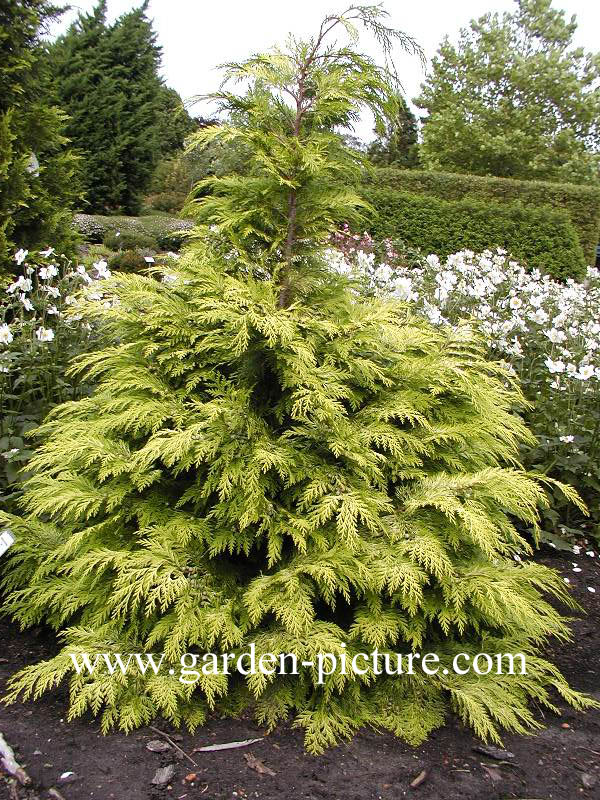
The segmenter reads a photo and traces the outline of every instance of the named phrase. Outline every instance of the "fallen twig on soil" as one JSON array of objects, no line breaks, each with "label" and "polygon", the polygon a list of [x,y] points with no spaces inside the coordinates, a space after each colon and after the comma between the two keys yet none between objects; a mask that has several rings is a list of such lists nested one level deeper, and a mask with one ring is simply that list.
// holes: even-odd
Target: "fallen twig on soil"
[{"label": "fallen twig on soil", "polygon": [[162,736],[178,751],[186,758],[196,767],[200,766],[181,748],[177,745],[169,735],[153,726],[149,725],[150,729]]},{"label": "fallen twig on soil", "polygon": [[428,776],[428,772],[424,768],[410,784],[411,789],[417,788],[426,780]]},{"label": "fallen twig on soil", "polygon": [[193,752],[213,752],[215,751],[245,747],[263,740],[262,738],[258,738],[245,740],[225,743],[221,744],[210,745],[194,749]]},{"label": "fallen twig on soil", "polygon": [[2,733],[0,733],[0,766],[10,775],[16,778],[24,786],[31,784],[31,779],[23,768],[18,763],[15,758],[14,753],[12,749],[3,737]]}]

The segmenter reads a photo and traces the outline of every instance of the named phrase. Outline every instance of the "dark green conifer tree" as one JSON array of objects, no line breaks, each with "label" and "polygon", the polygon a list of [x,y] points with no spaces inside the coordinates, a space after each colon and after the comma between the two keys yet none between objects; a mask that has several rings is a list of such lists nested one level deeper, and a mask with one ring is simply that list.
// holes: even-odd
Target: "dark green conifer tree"
[{"label": "dark green conifer tree", "polygon": [[[101,0],[91,14],[81,14],[73,25],[53,46],[51,59],[54,71],[56,92],[70,116],[68,134],[84,158],[84,182],[90,209],[98,212],[135,214],[139,209],[142,194],[147,188],[158,159],[169,147],[183,145],[183,127],[190,128],[189,117],[177,119],[171,108],[173,99],[159,77],[160,51],[151,22],[146,15],[148,2],[123,15],[112,25],[106,23],[106,0]],[[174,133],[168,132],[173,123]]]},{"label": "dark green conifer tree", "polygon": [[383,132],[368,146],[367,153],[370,161],[378,166],[393,166],[401,168],[418,168],[419,164],[418,143],[418,130],[416,117],[410,110],[404,97],[400,95],[398,99],[397,107],[394,114],[386,119]]},{"label": "dark green conifer tree", "polygon": [[186,139],[201,126],[202,122],[191,117],[177,91],[169,87],[162,85],[159,92],[159,108],[157,118],[159,152],[161,158],[167,158],[176,154],[183,148]]},{"label": "dark green conifer tree", "polygon": [[58,14],[58,9],[46,0],[4,0],[0,5],[0,268],[11,269],[13,252],[17,248],[53,247],[68,253],[73,246],[75,237],[71,227],[72,208],[78,197],[76,174],[76,160],[69,148],[65,133],[65,115],[53,102],[45,57],[45,46],[42,37],[46,23]]}]

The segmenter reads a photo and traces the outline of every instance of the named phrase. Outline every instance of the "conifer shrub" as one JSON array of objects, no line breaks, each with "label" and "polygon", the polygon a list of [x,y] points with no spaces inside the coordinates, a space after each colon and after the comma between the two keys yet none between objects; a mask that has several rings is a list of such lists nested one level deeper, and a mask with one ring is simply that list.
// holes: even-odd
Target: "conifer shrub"
[{"label": "conifer shrub", "polygon": [[140,251],[133,249],[127,249],[117,253],[110,259],[108,263],[111,270],[117,270],[121,272],[138,272],[149,267],[144,256]]},{"label": "conifer shrub", "polygon": [[[468,325],[437,330],[402,303],[365,297],[335,269],[321,243],[361,202],[355,191],[363,163],[332,129],[351,122],[361,102],[381,116],[390,92],[389,73],[349,47],[331,46],[326,37],[358,19],[388,48],[392,36],[414,51],[412,40],[383,26],[381,9],[367,6],[326,18],[314,39],[228,67],[230,78],[255,80],[246,124],[198,132],[199,145],[210,137],[240,138],[254,154],[252,176],[214,178],[211,195],[195,204],[198,219],[207,224],[181,259],[152,275],[114,275],[100,300],[89,299],[87,315],[99,321],[113,344],[78,360],[77,370],[96,386],[93,396],[55,408],[40,430],[41,446],[32,463],[21,515],[0,515],[16,535],[3,577],[6,613],[24,626],[47,622],[60,632],[65,646],[53,659],[26,668],[11,680],[9,699],[39,694],[64,680],[70,681],[70,718],[90,710],[102,716],[102,727],[129,730],[160,716],[195,729],[212,709],[232,715],[249,708],[269,728],[291,715],[305,731],[307,749],[318,752],[369,723],[418,744],[453,710],[482,737],[498,741],[501,727],[521,732],[540,726],[527,702],[553,708],[555,691],[578,709],[594,702],[572,689],[538,650],[550,636],[568,640],[568,626],[548,601],[548,594],[573,605],[561,577],[543,565],[513,560],[515,552],[530,550],[513,520],[535,524],[545,484],[519,467],[516,447],[530,436],[513,409],[522,399],[510,375],[484,357],[484,346]],[[254,644],[256,656],[295,653],[300,663],[326,653],[435,651],[446,669],[457,652],[524,653],[528,674],[404,675],[333,673],[320,682],[315,666],[290,674],[226,674],[210,665],[192,682],[180,681],[180,659],[187,653],[245,653]],[[160,672],[74,672],[71,656],[83,653],[165,653]],[[226,107],[242,101],[224,90],[217,96]]]},{"label": "conifer shrub", "polygon": [[125,229],[122,231],[112,231],[106,234],[103,240],[103,244],[111,250],[116,251],[122,251],[133,250],[137,248],[154,249],[155,251],[158,247],[157,239],[149,234],[142,231]]}]

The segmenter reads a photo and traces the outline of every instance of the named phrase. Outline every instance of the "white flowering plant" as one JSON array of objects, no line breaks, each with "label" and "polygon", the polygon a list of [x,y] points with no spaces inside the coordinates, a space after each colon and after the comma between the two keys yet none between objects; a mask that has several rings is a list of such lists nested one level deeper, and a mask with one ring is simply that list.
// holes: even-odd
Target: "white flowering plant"
[{"label": "white flowering plant", "polygon": [[[575,536],[600,535],[600,270],[589,267],[584,281],[559,283],[537,270],[529,271],[501,249],[477,254],[467,249],[442,260],[435,255],[420,256],[391,241],[376,243],[367,234],[359,235],[344,229],[334,239],[330,258],[335,269],[354,276],[363,292],[380,295],[391,295],[410,303],[433,324],[454,326],[467,318],[484,334],[493,359],[503,361],[510,374],[517,378],[530,405],[520,411],[537,438],[537,446],[522,453],[523,462],[529,468],[575,486],[587,502],[591,518],[586,518],[557,491],[553,507],[545,511],[545,536],[554,543]],[[556,536],[557,527],[564,536]]]},{"label": "white flowering plant", "polygon": [[81,265],[75,266],[65,257],[49,249],[32,253],[20,249],[14,256],[19,273],[0,295],[0,497],[5,503],[18,497],[20,484],[25,475],[23,469],[33,453],[26,435],[37,427],[50,408],[69,399],[77,399],[88,391],[87,386],[66,374],[69,363],[74,356],[92,348],[98,335],[82,314],[84,302],[102,297],[98,290],[99,281],[111,276],[105,261],[99,261],[89,269]]}]

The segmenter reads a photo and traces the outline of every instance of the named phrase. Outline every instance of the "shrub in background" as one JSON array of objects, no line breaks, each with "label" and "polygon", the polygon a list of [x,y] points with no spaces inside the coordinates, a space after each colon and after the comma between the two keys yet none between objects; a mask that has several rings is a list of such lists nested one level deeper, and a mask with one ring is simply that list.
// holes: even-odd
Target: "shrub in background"
[{"label": "shrub in background", "polygon": [[[172,157],[161,161],[155,169],[147,202],[154,209],[178,213],[183,209],[190,193],[196,184],[209,177],[220,177],[230,174],[246,175],[251,162],[247,148],[240,142],[215,139],[205,142],[202,147],[183,150]],[[218,120],[197,119],[200,129],[220,124]],[[243,118],[243,111],[239,109],[231,113],[232,121]]]},{"label": "shrub in background", "polygon": [[424,254],[435,253],[443,257],[467,248],[480,252],[487,248],[499,246],[508,250],[530,268],[538,268],[561,280],[570,277],[580,278],[585,275],[584,255],[575,230],[566,213],[548,208],[529,208],[519,205],[502,206],[471,200],[449,202],[421,195],[413,195],[386,188],[381,189],[369,188],[364,195],[374,208],[368,226],[369,233],[376,239],[400,239],[410,246],[419,247]]},{"label": "shrub in background", "polygon": [[122,231],[112,231],[104,235],[103,244],[111,250],[116,251],[134,250],[138,248],[143,248],[156,251],[158,248],[158,243],[156,239],[150,235],[142,231],[126,229]]},{"label": "shrub in background", "polygon": [[73,223],[75,227],[88,242],[102,243],[107,236],[118,232],[121,236],[125,234],[138,234],[142,236],[150,237],[157,242],[159,247],[167,249],[176,249],[175,245],[184,241],[184,232],[190,230],[194,225],[189,219],[182,219],[166,216],[153,215],[138,217],[108,216],[77,214],[74,218]]},{"label": "shrub in background", "polygon": [[172,251],[178,252],[183,246],[189,238],[190,229],[175,229],[171,230],[166,230],[158,235],[158,245],[161,250]]},{"label": "shrub in background", "polygon": [[[421,742],[453,710],[482,737],[498,740],[500,725],[521,732],[537,725],[527,700],[553,708],[554,689],[579,709],[595,702],[569,688],[557,670],[537,652],[549,635],[569,638],[566,623],[541,594],[547,592],[570,602],[562,577],[541,565],[513,560],[515,552],[529,549],[511,521],[512,514],[535,526],[537,504],[546,501],[541,483],[525,474],[516,460],[518,442],[531,438],[511,409],[521,398],[505,370],[485,360],[483,344],[470,328],[438,330],[399,303],[361,297],[333,268],[320,244],[361,201],[356,191],[363,160],[333,130],[350,124],[362,103],[380,117],[390,91],[388,75],[367,57],[327,41],[359,19],[389,51],[393,37],[413,50],[411,39],[384,27],[381,7],[362,6],[325,19],[318,34],[307,42],[290,39],[290,48],[229,66],[228,78],[253,81],[246,124],[197,135],[243,139],[253,154],[252,175],[218,178],[197,213],[211,227],[162,278],[120,274],[87,312],[105,326],[113,343],[80,360],[82,373],[99,384],[91,397],[63,405],[45,422],[21,516],[0,514],[18,536],[4,565],[5,611],[25,626],[45,620],[63,633],[65,647],[51,660],[27,667],[12,680],[10,696],[37,694],[68,677],[71,691],[71,715],[102,711],[102,728],[140,726],[159,714],[194,729],[212,708],[235,714],[248,707],[270,728],[291,713],[305,731],[307,748],[316,753],[366,724],[383,727],[413,743]],[[380,675],[375,663],[363,675],[334,673],[321,682],[315,669],[303,668],[298,675],[224,673],[209,666],[193,683],[180,682],[176,667],[183,653],[244,652],[254,642],[257,654],[295,653],[300,661],[315,661],[318,653],[435,650],[446,668],[456,652],[526,652],[527,675]],[[167,654],[160,674],[75,674],[70,654],[155,651]],[[231,107],[242,101],[224,90],[218,98]],[[287,106],[284,89],[305,101]]]},{"label": "shrub in background", "polygon": [[145,259],[145,255],[137,250],[128,249],[122,251],[111,257],[108,263],[111,270],[117,270],[121,272],[127,272],[131,273],[138,272],[149,267],[149,263]]},{"label": "shrub in background", "polygon": [[528,181],[431,171],[383,169],[367,172],[366,179],[368,185],[381,188],[385,187],[411,194],[420,194],[446,201],[469,200],[480,201],[502,206],[511,206],[518,202],[526,207],[549,206],[556,210],[566,212],[575,227],[584,255],[586,264],[594,265],[596,247],[600,239],[600,188],[589,186],[539,181]]}]

